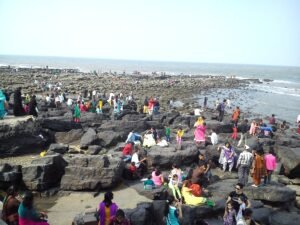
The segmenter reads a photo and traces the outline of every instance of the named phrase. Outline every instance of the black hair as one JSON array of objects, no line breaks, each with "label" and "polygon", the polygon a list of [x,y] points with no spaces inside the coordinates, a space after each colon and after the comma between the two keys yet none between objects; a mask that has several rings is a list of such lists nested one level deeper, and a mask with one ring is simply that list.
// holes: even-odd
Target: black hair
[{"label": "black hair", "polygon": [[251,217],[253,212],[250,208],[246,208],[246,209],[242,211],[243,216],[246,217],[244,216]]},{"label": "black hair", "polygon": [[23,197],[23,205],[27,208],[31,209],[33,206],[33,197],[34,199],[32,192],[28,191],[26,191]]},{"label": "black hair", "polygon": [[155,175],[157,176],[161,175],[161,173],[160,169],[156,168],[155,171]]},{"label": "black hair", "polygon": [[13,185],[11,186],[7,189],[7,196],[13,195],[17,192],[17,188]]},{"label": "black hair", "polygon": [[108,207],[112,204],[113,195],[114,194],[110,191],[109,191],[105,193],[104,196],[104,201],[102,201],[106,204],[104,205]]},{"label": "black hair", "polygon": [[179,168],[177,164],[175,163],[171,166],[177,169]]},{"label": "black hair", "polygon": [[116,217],[118,217],[125,218],[125,214],[123,210],[122,209],[118,209],[116,213]]},{"label": "black hair", "polygon": [[169,208],[171,204],[175,201],[175,199],[173,195],[169,195],[166,202],[168,203],[165,205],[164,215],[167,216],[169,212]]},{"label": "black hair", "polygon": [[241,183],[237,183],[236,185],[240,187],[242,190],[244,186],[242,183]]}]

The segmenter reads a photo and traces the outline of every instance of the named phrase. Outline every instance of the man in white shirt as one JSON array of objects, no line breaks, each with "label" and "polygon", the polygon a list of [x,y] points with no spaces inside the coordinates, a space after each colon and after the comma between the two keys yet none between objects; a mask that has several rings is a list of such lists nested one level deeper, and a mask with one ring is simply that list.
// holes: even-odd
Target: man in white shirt
[{"label": "man in white shirt", "polygon": [[211,138],[211,141],[212,145],[217,145],[218,143],[218,136],[215,131],[216,130],[212,129],[211,134],[209,137]]},{"label": "man in white shirt", "polygon": [[139,151],[138,147],[135,146],[135,151],[132,156],[131,161],[132,162],[134,162],[136,167],[137,167],[138,173],[141,177],[142,176],[147,172],[147,167],[145,163],[143,162],[146,161],[146,158],[143,158],[141,161],[139,158]]},{"label": "man in white shirt", "polygon": [[253,157],[252,153],[249,152],[250,147],[247,145],[245,145],[244,148],[243,152],[240,154],[237,163],[238,173],[239,183],[244,184],[242,185],[246,186],[248,182],[248,178],[250,170],[250,168],[252,164]]}]

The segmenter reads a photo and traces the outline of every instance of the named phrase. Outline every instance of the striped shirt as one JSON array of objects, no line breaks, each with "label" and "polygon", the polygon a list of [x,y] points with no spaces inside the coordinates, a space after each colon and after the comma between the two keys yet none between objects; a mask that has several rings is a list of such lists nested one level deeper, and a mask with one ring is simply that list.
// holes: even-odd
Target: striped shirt
[{"label": "striped shirt", "polygon": [[239,165],[245,165],[250,166],[252,162],[253,155],[249,152],[245,151],[243,151],[239,156],[237,163],[237,167]]}]

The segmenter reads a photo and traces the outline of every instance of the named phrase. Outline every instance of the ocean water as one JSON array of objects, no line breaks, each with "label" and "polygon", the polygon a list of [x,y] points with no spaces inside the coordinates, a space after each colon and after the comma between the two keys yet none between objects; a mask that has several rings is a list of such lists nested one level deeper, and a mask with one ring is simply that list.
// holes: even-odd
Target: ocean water
[{"label": "ocean water", "polygon": [[[125,72],[130,74],[134,71],[138,71],[144,74],[151,74],[151,72],[166,72],[167,74],[176,75],[182,74],[189,75],[220,75],[229,77],[234,76],[240,79],[252,78],[261,80],[266,79],[274,80],[271,82],[264,82],[261,84],[252,83],[247,89],[239,90],[219,90],[217,95],[213,90],[211,93],[202,93],[208,95],[211,102],[218,98],[228,98],[232,100],[233,105],[241,105],[243,110],[248,110],[266,116],[275,113],[277,117],[287,121],[294,125],[297,115],[300,114],[300,67],[269,66],[259,65],[245,65],[225,64],[203,63],[170,62],[148,61],[126,60],[97,59],[93,58],[78,58],[56,57],[20,56],[12,56],[0,55],[0,65],[8,65],[22,67],[43,67],[47,66],[55,68],[76,68],[82,71],[87,72],[91,71],[106,72],[110,71],[120,73]],[[200,103],[203,96],[199,96]]]}]

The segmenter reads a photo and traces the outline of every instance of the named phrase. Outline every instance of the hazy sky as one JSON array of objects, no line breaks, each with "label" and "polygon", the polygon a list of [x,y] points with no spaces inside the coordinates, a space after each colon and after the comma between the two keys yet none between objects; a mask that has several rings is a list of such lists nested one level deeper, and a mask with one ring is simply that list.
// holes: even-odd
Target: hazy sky
[{"label": "hazy sky", "polygon": [[101,58],[176,61],[257,64],[300,66],[300,1],[294,0],[209,0],[205,1],[197,0],[74,0],[0,0],[0,54],[85,57],[97,57]]}]

